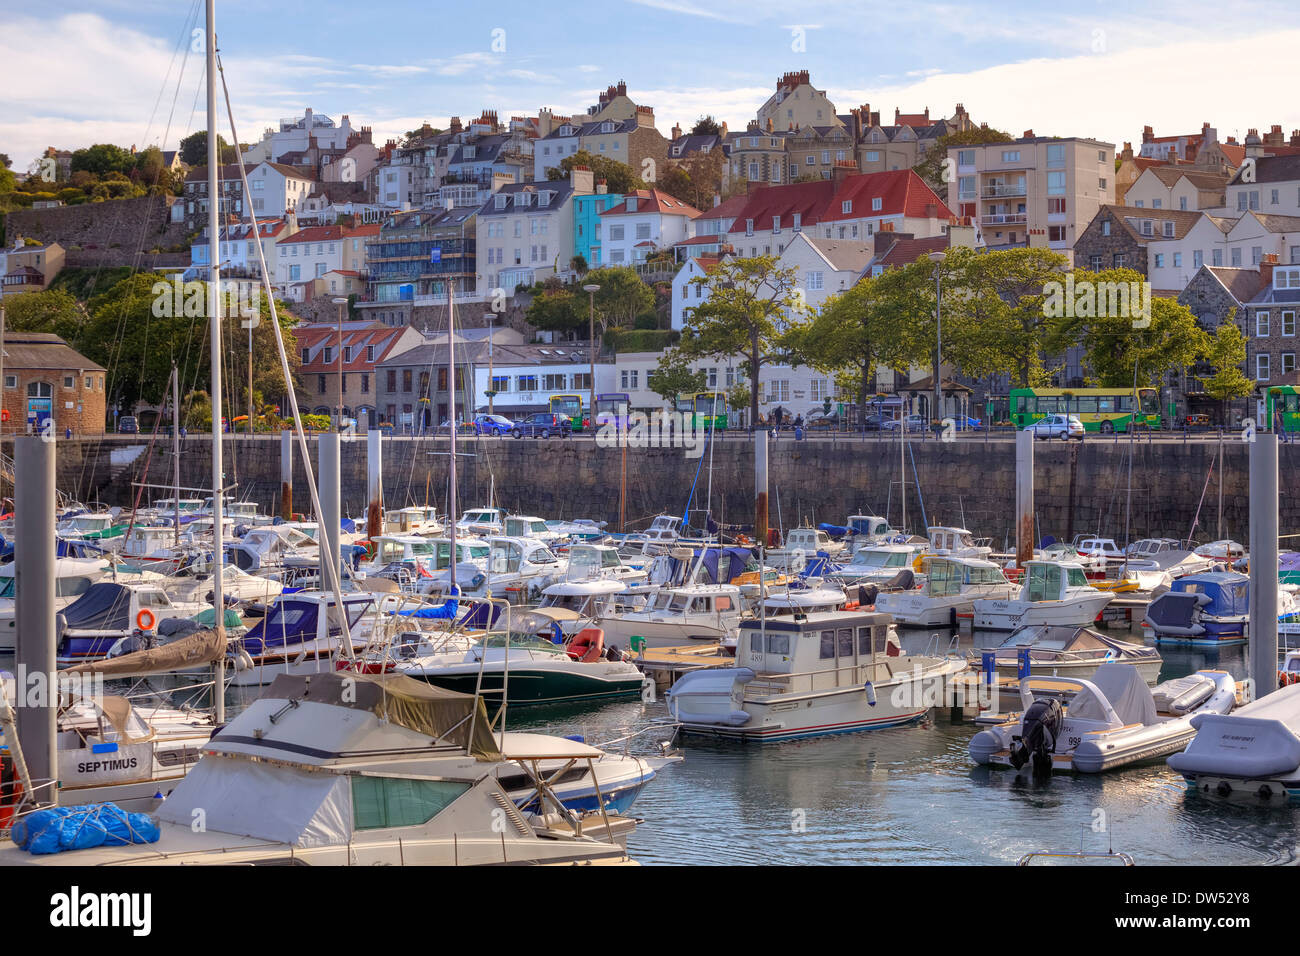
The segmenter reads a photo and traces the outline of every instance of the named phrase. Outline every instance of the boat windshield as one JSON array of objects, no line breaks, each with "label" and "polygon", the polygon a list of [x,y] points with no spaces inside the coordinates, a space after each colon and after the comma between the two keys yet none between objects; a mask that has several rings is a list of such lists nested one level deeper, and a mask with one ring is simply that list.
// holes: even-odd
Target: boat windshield
[{"label": "boat windshield", "polygon": [[901,567],[905,565],[907,556],[904,552],[879,551],[868,549],[862,549],[855,554],[851,563],[859,567],[876,568]]}]

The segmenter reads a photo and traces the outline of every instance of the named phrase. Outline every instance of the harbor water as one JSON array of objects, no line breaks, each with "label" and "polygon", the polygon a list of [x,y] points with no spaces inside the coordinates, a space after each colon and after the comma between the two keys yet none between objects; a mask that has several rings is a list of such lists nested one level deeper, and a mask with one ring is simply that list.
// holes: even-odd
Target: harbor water
[{"label": "harbor water", "polygon": [[[1100,775],[1058,774],[1046,781],[974,765],[966,751],[976,725],[952,721],[947,710],[936,710],[922,722],[902,727],[781,743],[751,744],[687,736],[677,741],[684,759],[667,765],[640,795],[632,811],[644,820],[628,842],[632,857],[643,864],[1012,864],[1029,852],[1115,852],[1130,855],[1138,864],[1287,864],[1296,861],[1300,833],[1300,808],[1229,803],[1188,792],[1182,779],[1160,760]],[[626,744],[630,752],[653,756],[670,733],[651,727],[669,717],[662,695],[655,702],[621,701],[598,707],[517,707],[507,712],[508,728],[564,735],[578,734],[597,745],[646,730]],[[1205,668],[1224,668],[1239,679],[1249,675],[1245,646],[1208,650],[1162,646],[1161,681]],[[904,649],[914,654],[950,648],[966,651],[996,645],[1004,635],[945,631],[901,631]],[[260,687],[230,688],[227,697],[228,719],[261,694]],[[1141,632],[1112,629],[1110,634],[1141,642]],[[13,668],[13,658],[0,656],[0,669]],[[126,689],[109,684],[109,693]]]}]

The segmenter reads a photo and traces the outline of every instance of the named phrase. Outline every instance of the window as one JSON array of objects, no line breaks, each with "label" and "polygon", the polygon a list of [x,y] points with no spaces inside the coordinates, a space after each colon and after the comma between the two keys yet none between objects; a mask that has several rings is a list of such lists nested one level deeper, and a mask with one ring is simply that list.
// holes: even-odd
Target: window
[{"label": "window", "polygon": [[1193,267],[1196,269],[1200,269],[1203,265],[1203,252],[1200,250],[1193,250]]},{"label": "window", "polygon": [[326,387],[327,377],[323,374],[318,376],[318,394],[326,394]]},{"label": "window", "polygon": [[882,199],[879,197],[874,197],[872,200],[872,211],[880,211],[882,208]]},{"label": "window", "polygon": [[1064,195],[1066,190],[1066,185],[1065,172],[1047,172],[1047,195]]},{"label": "window", "polygon": [[973,166],[975,163],[975,154],[974,150],[959,150],[957,156],[958,166]]},{"label": "window", "polygon": [[1178,268],[1182,267],[1182,255],[1179,251],[1172,254],[1172,261],[1173,267]]},{"label": "window", "polygon": [[1188,207],[1187,197],[1180,197],[1179,202],[1179,207],[1181,211],[1186,211]]},{"label": "window", "polygon": [[1007,150],[1002,152],[1001,157],[1003,163],[1011,163],[1020,161],[1020,152],[1017,150]]},{"label": "window", "polygon": [[1174,238],[1174,223],[1171,221],[1164,221],[1162,224],[1164,237],[1169,238]]},{"label": "window", "polygon": [[1089,270],[1095,272],[1101,271],[1102,267],[1102,255],[1090,255],[1089,260]]},{"label": "window", "polygon": [[1048,201],[1048,215],[1064,215],[1066,212],[1066,202],[1065,198],[1052,197]]},{"label": "window", "polygon": [[1269,334],[1270,318],[1270,313],[1266,310],[1261,310],[1256,312],[1256,337],[1267,337]]},{"label": "window", "polygon": [[353,347],[349,345],[345,345],[343,348],[343,359],[344,363],[353,361]]},{"label": "window", "polygon": [[1058,169],[1065,167],[1065,148],[1064,144],[1049,144],[1047,147],[1047,165],[1049,169]]},{"label": "window", "polygon": [[781,233],[780,216],[773,216],[772,223],[772,233],[777,234]]},{"label": "window", "polygon": [[822,271],[808,271],[806,281],[806,289],[809,291],[821,291],[823,288],[824,274]]},{"label": "window", "polygon": [[792,228],[794,232],[799,232],[801,229],[801,213],[793,213],[793,223]]},{"label": "window", "polygon": [[1231,251],[1231,263],[1233,267],[1241,267],[1242,263],[1242,252],[1240,248],[1233,248]]},{"label": "window", "polygon": [[351,778],[354,825],[357,830],[418,826],[430,820],[470,788],[470,784],[456,781],[416,779],[358,775]]},{"label": "window", "polygon": [[880,151],[866,151],[866,161],[870,163],[875,163],[880,161]]},{"label": "window", "polygon": [[1267,353],[1261,353],[1256,355],[1256,377],[1257,381],[1267,381],[1270,377],[1270,355]]},{"label": "window", "polygon": [[6,374],[4,381],[4,388],[17,388],[17,376]]},{"label": "window", "polygon": [[1048,227],[1048,232],[1049,242],[1066,242],[1066,227],[1057,225]]},{"label": "window", "polygon": [[1295,334],[1295,311],[1283,311],[1281,314],[1281,334],[1285,337],[1293,337]]},{"label": "window", "polygon": [[847,214],[852,212],[852,200],[843,200],[842,203],[842,213]]},{"label": "window", "polygon": [[1283,374],[1293,373],[1296,367],[1295,362],[1295,353],[1283,353],[1281,357],[1281,370]]},{"label": "window", "polygon": [[1126,267],[1126,254],[1114,254],[1112,257],[1112,267],[1117,269]]},{"label": "window", "polygon": [[1157,253],[1154,257],[1154,267],[1158,269],[1164,267],[1164,255]]},{"label": "window", "polygon": [[1262,260],[1262,246],[1253,246],[1251,249],[1251,255],[1252,265],[1258,266]]},{"label": "window", "polygon": [[332,348],[329,346],[324,346],[322,354],[322,362],[327,365],[331,363],[332,357]]},{"label": "window", "polygon": [[402,369],[402,391],[408,393],[412,391],[413,385],[413,373],[411,369]]},{"label": "window", "polygon": [[361,386],[360,391],[365,394],[368,394],[370,390],[370,377],[368,373],[361,373]]},{"label": "window", "polygon": [[1216,267],[1222,267],[1223,263],[1223,250],[1218,248],[1212,250],[1212,264]]},{"label": "window", "polygon": [[395,369],[389,369],[387,372],[387,391],[392,392],[397,390],[397,373]]},{"label": "window", "polygon": [[1101,225],[1102,225],[1102,236],[1111,236],[1111,224],[1110,220],[1104,220]]},{"label": "window", "polygon": [[1162,208],[1162,200],[1157,198],[1152,201],[1152,209],[1158,209]]}]

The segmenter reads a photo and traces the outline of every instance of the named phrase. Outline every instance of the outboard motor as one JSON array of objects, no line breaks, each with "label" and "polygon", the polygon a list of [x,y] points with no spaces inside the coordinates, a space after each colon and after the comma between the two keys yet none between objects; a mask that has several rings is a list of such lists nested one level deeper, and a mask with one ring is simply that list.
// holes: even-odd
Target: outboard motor
[{"label": "outboard motor", "polygon": [[1011,764],[1018,770],[1031,761],[1034,778],[1051,776],[1052,756],[1062,726],[1063,712],[1060,701],[1055,698],[1041,698],[1034,701],[1026,711],[1023,718],[1020,737],[1013,742],[1010,755]]}]

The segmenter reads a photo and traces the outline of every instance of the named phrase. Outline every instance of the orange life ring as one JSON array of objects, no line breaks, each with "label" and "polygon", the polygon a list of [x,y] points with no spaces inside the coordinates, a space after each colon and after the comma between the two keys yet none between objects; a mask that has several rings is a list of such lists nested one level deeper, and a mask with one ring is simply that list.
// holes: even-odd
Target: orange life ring
[{"label": "orange life ring", "polygon": [[142,608],[137,614],[136,619],[136,624],[139,630],[144,631],[152,631],[158,622],[153,612],[146,608]]},{"label": "orange life ring", "polygon": [[590,663],[600,659],[604,651],[603,640],[603,630],[598,628],[584,628],[569,643],[567,650],[568,656],[575,661]]}]

